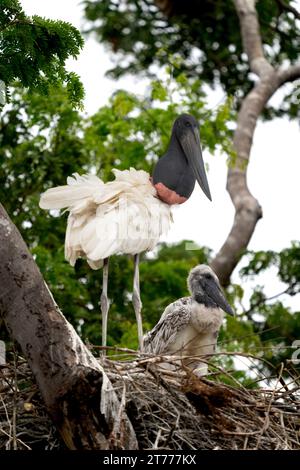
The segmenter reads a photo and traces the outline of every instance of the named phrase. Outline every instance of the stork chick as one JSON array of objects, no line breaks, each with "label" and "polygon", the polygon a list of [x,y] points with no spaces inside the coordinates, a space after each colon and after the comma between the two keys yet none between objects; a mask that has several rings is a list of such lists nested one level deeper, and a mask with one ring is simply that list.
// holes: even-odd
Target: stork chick
[{"label": "stork chick", "polygon": [[[223,320],[224,312],[233,315],[233,311],[224,296],[217,276],[209,266],[201,264],[191,270],[187,279],[187,283],[191,296],[182,298],[168,305],[164,311],[159,321],[152,330],[145,335],[144,340],[145,352],[157,355],[173,355],[181,357],[177,364],[190,367],[197,376],[207,375],[207,364],[201,361],[204,356],[212,354],[215,350],[219,331]],[[175,365],[163,363],[163,368],[174,369]]]}]

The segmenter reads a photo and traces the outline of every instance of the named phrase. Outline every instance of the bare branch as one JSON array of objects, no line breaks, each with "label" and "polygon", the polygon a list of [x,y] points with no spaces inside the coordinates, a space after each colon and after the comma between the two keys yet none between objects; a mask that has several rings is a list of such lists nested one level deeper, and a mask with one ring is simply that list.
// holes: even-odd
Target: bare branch
[{"label": "bare branch", "polygon": [[283,70],[279,70],[277,73],[280,84],[281,85],[287,82],[291,82],[300,79],[300,64],[295,64]]},{"label": "bare branch", "polygon": [[225,242],[210,265],[217,274],[222,285],[226,286],[229,282],[231,274],[249,243],[258,221],[262,216],[262,210],[260,205],[251,193],[247,184],[247,170],[254,133],[259,116],[270,98],[278,88],[278,79],[276,73],[272,72],[268,77],[258,83],[249,93],[244,100],[238,115],[237,123],[237,127],[235,131],[233,145],[237,155],[236,161],[233,167],[229,168],[227,179],[227,188],[235,208],[235,215],[233,225],[229,234]]},{"label": "bare branch", "polygon": [[261,78],[273,71],[273,67],[271,65],[266,59],[264,55],[260,32],[260,29],[257,14],[255,7],[255,0],[234,0],[235,7],[240,21],[241,32],[244,50],[248,56],[250,68],[255,73]]}]

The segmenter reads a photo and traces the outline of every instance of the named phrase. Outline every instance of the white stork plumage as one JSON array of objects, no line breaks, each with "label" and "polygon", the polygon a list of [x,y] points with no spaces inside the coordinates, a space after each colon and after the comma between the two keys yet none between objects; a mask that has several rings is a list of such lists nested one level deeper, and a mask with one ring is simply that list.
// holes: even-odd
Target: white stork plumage
[{"label": "white stork plumage", "polygon": [[158,322],[151,331],[144,336],[144,351],[156,355],[174,355],[179,357],[177,364],[164,363],[162,368],[173,369],[182,365],[190,367],[197,376],[207,375],[207,363],[201,362],[202,358],[215,352],[218,334],[223,320],[224,312],[233,315],[232,309],[225,298],[216,275],[208,265],[198,265],[190,271],[187,282],[191,296],[182,298],[167,306]]},{"label": "white stork plumage", "polygon": [[143,347],[143,339],[139,277],[139,254],[154,248],[163,233],[167,233],[172,219],[171,205],[184,203],[190,196],[194,188],[196,180],[208,198],[211,198],[203,162],[197,121],[190,115],[181,115],[174,123],[170,143],[166,154],[160,158],[154,169],[153,178],[145,171],[132,169],[122,171],[112,170],[116,180],[106,183],[96,176],[75,174],[67,179],[67,185],[49,189],[41,195],[40,207],[44,209],[67,209],[69,213],[65,242],[65,257],[73,267],[79,257],[85,258],[92,269],[100,269],[103,265],[103,284],[100,304],[102,313],[102,345],[106,347],[107,327],[107,320],[109,308],[109,302],[107,294],[108,286],[108,258],[115,254],[134,254],[133,304],[137,320],[140,351]]}]

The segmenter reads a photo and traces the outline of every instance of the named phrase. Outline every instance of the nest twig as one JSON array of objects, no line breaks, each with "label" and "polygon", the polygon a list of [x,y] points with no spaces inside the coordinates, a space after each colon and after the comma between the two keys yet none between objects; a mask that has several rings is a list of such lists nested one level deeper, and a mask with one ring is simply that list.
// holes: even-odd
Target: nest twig
[{"label": "nest twig", "polygon": [[5,366],[0,366],[0,450],[43,450],[62,449],[64,446],[58,435],[56,430],[48,416],[41,398],[38,389],[28,365],[24,359],[14,354],[13,360]]},{"label": "nest twig", "polygon": [[[300,385],[290,372],[282,366],[269,387],[264,377],[259,378],[265,382],[262,388],[248,389],[238,384],[231,386],[222,383],[219,378],[220,374],[232,377],[231,372],[215,367],[215,373],[201,380],[185,368],[175,370],[176,358],[168,357],[152,357],[145,355],[136,356],[136,352],[128,350],[114,350],[118,356],[100,359],[119,397],[121,405],[120,409],[125,410],[134,428],[140,449],[159,449],[163,450],[198,449],[300,449]],[[0,449],[59,449],[63,446],[46,412],[28,365],[22,358],[0,368]],[[162,369],[161,363],[173,362],[173,370]]]}]

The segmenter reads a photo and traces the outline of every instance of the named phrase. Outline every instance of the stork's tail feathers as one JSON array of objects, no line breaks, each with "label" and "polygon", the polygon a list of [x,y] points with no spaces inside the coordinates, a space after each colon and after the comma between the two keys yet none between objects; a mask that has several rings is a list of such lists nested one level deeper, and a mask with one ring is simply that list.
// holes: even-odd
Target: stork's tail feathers
[{"label": "stork's tail feathers", "polygon": [[102,267],[103,263],[101,259],[95,261],[88,258],[82,247],[81,236],[82,228],[88,221],[95,204],[94,199],[95,195],[102,194],[104,183],[97,176],[91,175],[80,175],[74,172],[73,177],[67,177],[67,185],[51,188],[42,194],[39,204],[42,209],[66,209],[70,211],[68,219],[65,242],[65,259],[70,262],[71,266],[75,265],[77,259],[81,257],[86,258],[88,263],[92,269],[98,269]]},{"label": "stork's tail feathers", "polygon": [[55,187],[48,190],[41,195],[39,204],[42,209],[56,209],[71,208],[76,210],[79,210],[85,206],[88,199],[92,197],[96,191],[103,187],[104,183],[97,176],[91,175],[84,175],[80,176],[78,173],[74,173],[72,177],[67,177],[67,185]]}]

